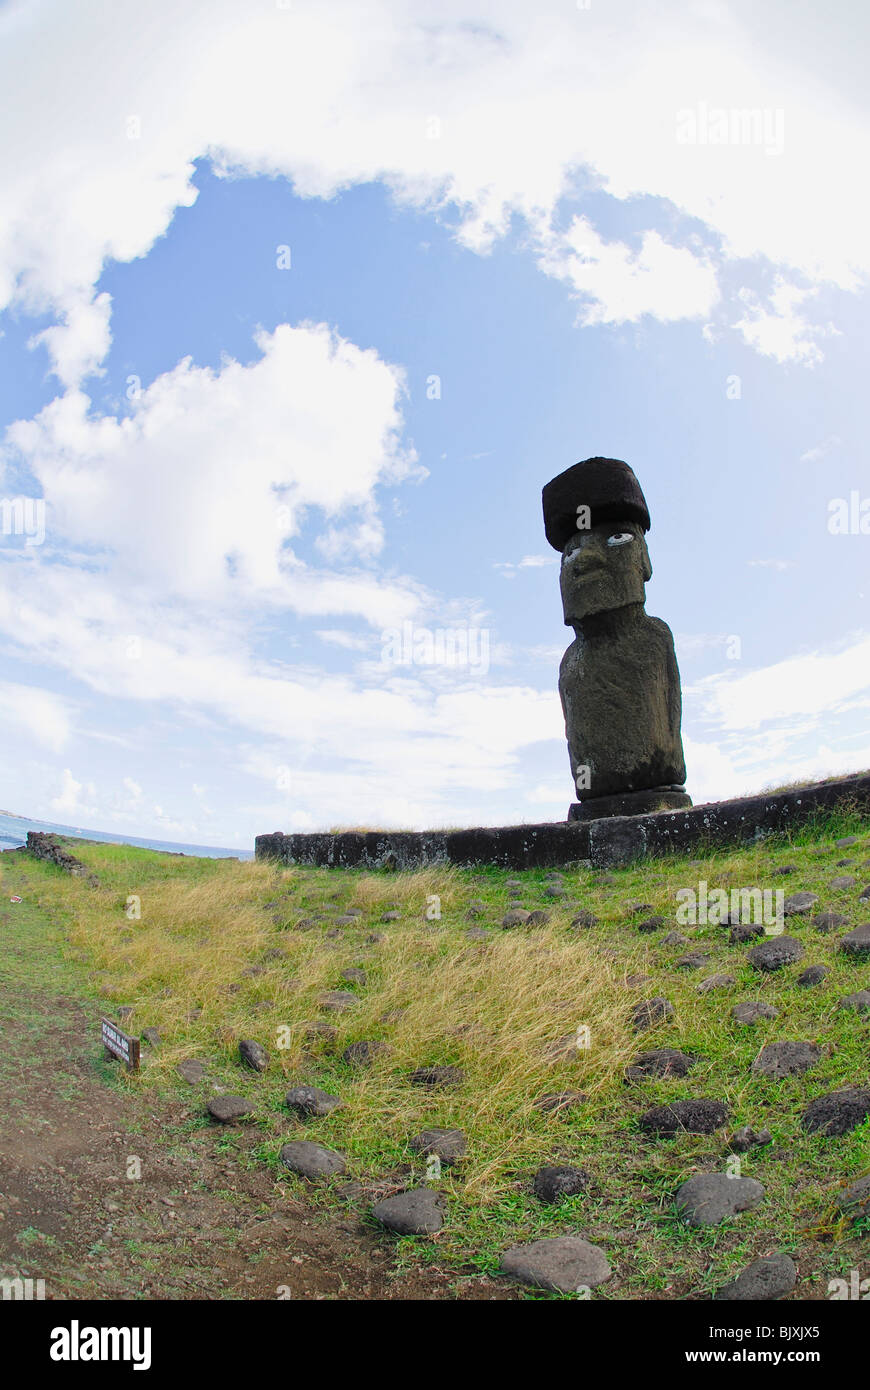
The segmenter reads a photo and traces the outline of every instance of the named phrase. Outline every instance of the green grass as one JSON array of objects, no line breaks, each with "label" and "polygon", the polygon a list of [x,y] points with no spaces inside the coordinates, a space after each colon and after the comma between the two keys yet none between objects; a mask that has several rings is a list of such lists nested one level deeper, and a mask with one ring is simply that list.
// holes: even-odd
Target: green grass
[{"label": "green grass", "polygon": [[[745,848],[714,848],[650,860],[604,874],[587,868],[563,871],[569,898],[596,914],[598,926],[572,932],[570,911],[544,897],[545,871],[431,869],[411,874],[284,868],[271,864],[184,859],[121,846],[79,845],[77,852],[99,879],[98,888],[35,860],[27,869],[36,903],[53,923],[38,967],[43,984],[84,974],[108,1011],[133,1003],[132,1032],[156,1025],[164,1038],[135,1077],[107,1064],[114,1078],[148,1104],[159,1095],[179,1096],[191,1106],[190,1118],[171,1137],[179,1143],[205,1126],[208,1088],[188,1088],[174,1073],[181,1057],[199,1057],[221,1088],[254,1100],[258,1143],[245,1148],[236,1129],[215,1136],[219,1150],[239,1163],[268,1165],[282,1190],[302,1192],[324,1211],[341,1201],[336,1183],[317,1188],[297,1182],[278,1162],[281,1144],[303,1135],[345,1152],[351,1174],[368,1189],[358,1209],[365,1215],[375,1193],[423,1180],[426,1165],[407,1145],[422,1127],[461,1127],[468,1137],[469,1158],[437,1182],[448,1200],[449,1220],[436,1241],[408,1238],[396,1244],[400,1263],[428,1261],[467,1272],[494,1273],[507,1245],[548,1235],[576,1232],[604,1247],[618,1277],[595,1292],[600,1298],[707,1297],[749,1261],[774,1249],[791,1251],[800,1263],[802,1295],[854,1267],[867,1232],[834,1221],[832,1197],[837,1187],[870,1171],[870,1124],[837,1139],[805,1135],[798,1120],[809,1099],[826,1091],[867,1083],[870,1018],[838,1009],[841,996],[870,986],[870,968],[838,950],[840,932],[821,934],[806,916],[789,919],[787,930],[807,948],[799,966],[761,976],[719,926],[680,927],[675,920],[677,889],[698,886],[809,889],[856,925],[870,916],[856,894],[870,879],[870,823],[847,809]],[[741,1172],[765,1183],[767,1197],[757,1209],[715,1228],[694,1231],[678,1218],[673,1195],[694,1171],[726,1168],[726,1135],[742,1125],[771,1129],[773,1144],[740,1156]],[[638,1117],[652,1105],[697,1095],[724,1100],[731,1110],[726,1132],[651,1141],[638,1130]],[[785,1038],[821,1042],[823,1060],[803,1077],[772,1082],[750,1070],[760,1046]],[[623,1068],[640,1050],[676,1046],[700,1058],[690,1075],[626,1086]],[[548,1207],[529,1190],[537,1166],[564,1162],[586,1168],[593,1179],[588,1193]],[[289,1085],[304,1083],[341,1095],[344,1106],[325,1119],[298,1124],[282,1103]],[[509,879],[520,879],[526,908],[547,907],[551,922],[533,930],[500,930]],[[467,1078],[458,1090],[423,1093],[406,1079],[414,1067],[446,1063],[461,1066]],[[674,1017],[637,1036],[628,1019],[634,1001],[662,993],[672,1001]],[[757,997],[775,1004],[781,1016],[750,1029],[731,1020],[732,1004]],[[362,1038],[384,1040],[391,1050],[363,1072],[342,1061],[342,1049]],[[533,1107],[537,1095],[568,1089],[582,1090],[589,1099],[569,1112],[547,1118]],[[573,1059],[548,1061],[545,1047],[588,1024],[592,1045]],[[263,1077],[239,1066],[237,1046],[242,1037],[262,1041],[273,1059]],[[356,905],[363,914],[329,938],[330,920],[297,931],[301,918]],[[667,920],[661,931],[641,935],[625,904],[640,900]],[[317,1003],[322,991],[341,988],[359,999],[349,1013],[327,1014]],[[321,1018],[338,1029],[334,1043],[305,1045],[304,1024]],[[702,948],[712,954],[702,971],[673,971],[678,956]],[[801,989],[796,976],[811,962],[830,969],[821,986]],[[735,985],[699,996],[698,981],[718,971],[734,975]],[[843,893],[828,888],[832,876],[857,872],[859,885]],[[424,907],[434,893],[441,900],[441,920],[426,921]],[[124,905],[133,893],[141,899],[141,921],[127,919]],[[342,970],[363,966],[367,984],[346,983]],[[465,938],[472,924],[492,929],[485,944]],[[691,946],[661,944],[668,930],[680,930]],[[861,838],[854,848],[838,851],[833,840],[853,833]],[[395,902],[402,920],[381,925],[380,916]],[[632,973],[652,976],[639,990],[625,986]],[[470,900],[483,901],[483,917],[467,920]],[[17,968],[7,953],[0,966],[11,981]],[[771,870],[787,862],[797,871],[777,878]]]}]

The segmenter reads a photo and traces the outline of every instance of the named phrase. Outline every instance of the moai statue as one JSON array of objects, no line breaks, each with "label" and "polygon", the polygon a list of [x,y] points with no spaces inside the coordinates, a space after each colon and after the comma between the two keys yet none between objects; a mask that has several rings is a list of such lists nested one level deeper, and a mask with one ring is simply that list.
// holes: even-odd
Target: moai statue
[{"label": "moai statue", "polygon": [[680,679],[671,631],[664,622],[645,613],[645,583],[653,574],[644,533],[651,528],[647,505],[633,470],[623,461],[597,457],[576,464],[545,485],[542,496],[546,538],[562,554],[561,587],[565,624],[574,628],[575,638],[562,659],[559,681],[572,772],[579,801],[569,808],[568,820],[635,814],[692,806],[685,790],[685,765],[680,731],[681,703]]}]

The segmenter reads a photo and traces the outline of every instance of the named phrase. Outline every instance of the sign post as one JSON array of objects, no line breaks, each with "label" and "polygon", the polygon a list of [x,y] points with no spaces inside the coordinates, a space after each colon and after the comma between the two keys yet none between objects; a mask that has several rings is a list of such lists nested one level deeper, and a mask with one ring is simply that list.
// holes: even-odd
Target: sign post
[{"label": "sign post", "polygon": [[101,1020],[102,1041],[108,1053],[126,1063],[130,1070],[138,1070],[140,1065],[140,1039],[126,1034],[110,1020],[104,1017]]}]

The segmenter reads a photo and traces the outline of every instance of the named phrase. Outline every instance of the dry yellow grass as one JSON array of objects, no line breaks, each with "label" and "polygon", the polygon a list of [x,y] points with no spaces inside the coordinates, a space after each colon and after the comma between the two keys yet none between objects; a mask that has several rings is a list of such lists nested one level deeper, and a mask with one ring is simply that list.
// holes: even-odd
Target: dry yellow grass
[{"label": "dry yellow grass", "polygon": [[[136,1003],[135,1028],[156,1027],[164,1040],[141,1078],[169,1080],[181,1057],[215,1058],[231,1070],[241,1036],[263,1041],[284,1078],[307,1078],[329,1062],[324,1047],[305,1038],[310,1022],[327,1020],[340,1031],[334,1050],[363,1038],[385,1040],[390,1052],[342,1079],[341,1143],[361,1153],[378,1144],[398,1153],[423,1125],[462,1125],[473,1155],[466,1193],[490,1200],[540,1144],[534,1099],[549,1091],[573,1088],[595,1097],[637,1048],[626,1022],[626,990],[612,964],[581,938],[564,935],[565,914],[532,935],[500,933],[483,943],[467,941],[455,931],[456,918],[468,895],[467,879],[449,866],[402,875],[355,875],[344,906],[362,909],[364,923],[395,903],[403,918],[382,928],[383,941],[325,940],[322,931],[283,930],[262,906],[271,895],[296,920],[304,910],[288,907],[302,874],[248,862],[189,885],[173,877],[129,888],[141,902],[141,920],[129,920],[117,890],[101,887],[87,892],[57,879],[58,890],[73,912],[68,936],[73,949],[86,953],[104,995],[115,1004]],[[428,1093],[397,1081],[419,1066],[447,1062],[462,1067],[466,1081],[457,1091]],[[350,1012],[330,1015],[320,1007],[318,998],[330,989],[349,989],[340,972],[351,963],[364,967],[368,981]],[[425,917],[438,901],[441,920]],[[262,958],[275,948],[284,952],[280,960]]]},{"label": "dry yellow grass", "polygon": [[[64,915],[70,951],[90,969],[109,1013],[133,1004],[132,1032],[155,1026],[162,1036],[129,1086],[183,1095],[193,1125],[203,1125],[212,1085],[252,1100],[260,1142],[252,1155],[291,1183],[277,1162],[282,1142],[303,1135],[346,1153],[351,1174],[373,1189],[424,1181],[425,1161],[411,1151],[409,1140],[425,1127],[459,1128],[467,1135],[468,1158],[436,1180],[449,1199],[450,1220],[438,1243],[439,1255],[495,1269],[499,1250],[519,1239],[571,1229],[576,1219],[624,1256],[625,1288],[710,1288],[771,1245],[799,1252],[831,1204],[832,1187],[867,1170],[867,1138],[860,1130],[827,1145],[800,1129],[800,1113],[808,1095],[860,1082],[866,1074],[866,1040],[858,1019],[835,1006],[840,996],[864,985],[865,966],[845,959],[834,935],[816,934],[802,918],[792,928],[830,972],[821,988],[801,989],[793,971],[763,980],[717,925],[679,927],[675,892],[704,880],[711,888],[784,882],[769,875],[785,858],[797,866],[785,889],[813,888],[826,902],[841,854],[832,841],[856,832],[870,851],[866,820],[847,812],[787,843],[775,840],[707,853],[697,860],[657,859],[604,875],[582,868],[564,872],[568,894],[600,919],[590,930],[569,931],[573,908],[546,899],[542,871],[519,874],[525,907],[547,907],[551,920],[533,929],[498,930],[508,899],[504,872],[473,873],[449,867],[398,873],[281,868],[271,864],[179,860],[118,847],[81,846],[80,854],[101,878],[97,889],[39,865],[41,901]],[[770,1194],[764,1205],[714,1237],[687,1233],[672,1211],[673,1194],[689,1172],[723,1165],[726,1135],[686,1135],[651,1143],[636,1125],[647,1107],[687,1096],[720,1098],[729,1108],[729,1129],[768,1124],[775,1146],[743,1156],[746,1174],[762,1176]],[[816,1037],[826,1045],[818,1074],[774,1083],[751,1070],[761,1041]],[[551,1207],[530,1197],[530,1178],[538,1165],[556,1162],[587,1166],[595,1178],[590,1193]],[[626,1087],[623,1069],[641,1051],[664,1046],[682,1048],[698,1059],[689,1076],[656,1078]],[[300,1126],[283,1102],[289,1084],[313,1084],[342,1097],[342,1108]],[[761,1033],[734,1025],[730,1006],[762,992],[781,1012]],[[632,1005],[657,994],[673,1001],[673,1015],[644,1035],[632,1031]],[[626,906],[640,900],[693,942],[665,944],[666,930],[640,933]],[[459,1066],[465,1078],[457,1087],[428,1091],[409,1082],[415,1068]],[[263,1076],[240,1066],[237,1043],[246,1037],[264,1044],[272,1058]],[[183,1056],[206,1062],[209,1082],[198,1090],[181,1087],[174,1069]],[[535,1099],[563,1091],[582,1091],[588,1100],[556,1116],[541,1113]],[[340,1054],[361,1039],[387,1043],[368,1068],[353,1067]],[[469,939],[469,902],[481,897],[489,936]],[[322,995],[347,990],[357,1001],[343,1013],[325,1010]],[[698,972],[676,967],[681,953],[701,948],[710,959]],[[735,983],[699,994],[703,975],[730,971]],[[128,920],[124,904],[131,893],[141,898],[141,920]],[[310,1037],[311,1023],[333,1026],[334,1038]],[[349,908],[361,915],[341,927],[334,923]],[[350,967],[365,971],[365,982],[344,979]],[[824,1268],[840,1273],[833,1247]],[[386,910],[399,911],[399,921],[380,922]],[[650,977],[634,988],[631,975]]]}]

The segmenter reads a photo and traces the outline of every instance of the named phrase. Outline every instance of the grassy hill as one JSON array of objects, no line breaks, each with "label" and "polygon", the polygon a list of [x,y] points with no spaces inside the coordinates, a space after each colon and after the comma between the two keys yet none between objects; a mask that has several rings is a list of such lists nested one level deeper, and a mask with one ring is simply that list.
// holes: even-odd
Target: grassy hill
[{"label": "grassy hill", "polygon": [[[166,1096],[185,1105],[190,1131],[211,1127],[224,1153],[274,1173],[276,1204],[294,1187],[317,1207],[355,1209],[364,1221],[378,1197],[426,1181],[427,1161],[408,1142],[427,1127],[462,1130],[467,1157],[428,1179],[446,1198],[446,1223],[436,1238],[402,1237],[400,1261],[495,1274],[505,1248],[544,1236],[578,1234],[604,1249],[614,1273],[592,1296],[603,1299],[706,1299],[758,1256],[785,1250],[799,1266],[795,1298],[827,1298],[829,1280],[866,1266],[870,1220],[846,1220],[835,1207],[838,1190],[870,1172],[870,1120],[837,1137],[805,1131],[800,1118],[813,1097],[870,1083],[870,1013],[839,1005],[845,996],[870,988],[870,958],[846,954],[842,935],[870,918],[870,823],[846,811],[749,848],[659,859],[612,871],[565,870],[558,883],[546,872],[441,869],[407,873],[288,868],[272,864],[183,859],[122,846],[70,845],[100,881],[97,887],[35,860],[27,868],[38,904],[60,928],[65,966],[80,972],[114,1018],[125,1007],[128,1031],[159,1030],[138,1075],[116,1072],[116,1081],[152,1109]],[[704,882],[713,888],[759,887],[818,895],[809,911],[786,918],[786,932],[803,946],[802,959],[770,974],[754,968],[748,955],[760,938],[732,943],[729,926],[679,924],[676,893]],[[766,1190],[760,1205],[712,1227],[689,1227],[674,1201],[678,1187],[695,1173],[709,1170],[758,1179]],[[650,1108],[694,1097],[724,1102],[728,1121],[710,1134],[655,1135],[639,1124]],[[346,1155],[348,1174],[317,1185],[290,1176],[279,1160],[281,1145],[304,1136]],[[776,1080],[752,1068],[761,1048],[781,1040],[818,1043],[820,1055],[806,1072]],[[251,1100],[257,1144],[239,1144],[240,1128],[214,1125],[205,1108],[218,1090]],[[568,1164],[586,1172],[584,1191],[551,1204],[533,1195],[532,1180],[540,1166]],[[289,1086],[305,1084],[341,1097],[342,1106],[323,1118],[299,1120],[283,1101]],[[695,1060],[687,1074],[624,1078],[639,1053],[674,1048]],[[428,1089],[409,1080],[416,1069],[458,1067],[455,1084]],[[263,1074],[242,1065],[237,1045],[246,1038],[263,1044],[271,1057]],[[751,1026],[735,1021],[731,1009],[744,1001],[763,1001],[778,1013]],[[637,1032],[634,1011],[643,1000],[664,997],[670,1014]],[[548,919],[506,928],[501,925],[513,897]],[[731,1137],[744,1126],[769,1131],[770,1141],[735,1153]],[[385,1044],[364,1067],[342,1057],[345,1048],[361,1041]],[[191,1087],[175,1070],[187,1058],[204,1063],[205,1081]],[[548,1113],[535,1101],[565,1091],[585,1098]],[[829,931],[813,924],[825,909],[842,914],[847,924]],[[827,971],[818,984],[798,983],[813,964]],[[352,996],[339,1011],[323,1001],[334,990]],[[572,925],[585,911],[594,922]]]}]

